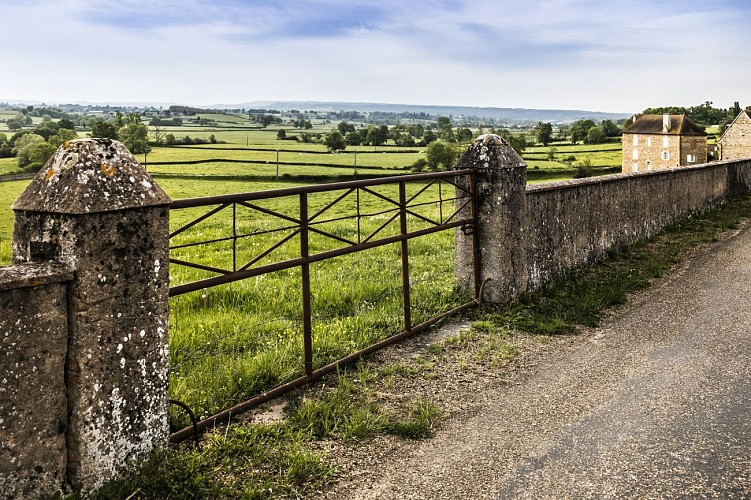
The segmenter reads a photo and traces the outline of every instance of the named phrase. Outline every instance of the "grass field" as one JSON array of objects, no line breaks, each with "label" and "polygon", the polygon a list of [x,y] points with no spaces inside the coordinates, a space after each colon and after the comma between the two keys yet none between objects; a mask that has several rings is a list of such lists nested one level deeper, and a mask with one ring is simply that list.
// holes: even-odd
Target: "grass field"
[{"label": "grass field", "polygon": [[[171,364],[170,397],[186,402],[202,418],[302,374],[301,298],[299,269],[290,269],[235,283],[171,298]],[[329,180],[337,176],[350,179],[354,174],[354,147],[342,154],[328,154],[322,145],[276,140],[276,128],[245,130],[241,117],[235,117],[225,128],[188,125],[166,129],[178,137],[214,137],[226,143],[186,147],[156,147],[148,156],[147,169],[173,199],[273,189]],[[311,265],[315,366],[321,366],[403,329],[399,246],[394,244]],[[453,269],[453,231],[418,238],[410,244],[413,325],[458,305],[466,299],[456,290]],[[559,147],[554,161],[548,161],[548,150],[531,147],[527,154],[530,182],[570,178],[576,173],[569,156],[595,155],[592,165],[604,168],[619,161],[620,151],[609,147],[583,149],[579,147]],[[400,149],[393,146],[356,147],[359,175],[388,175],[401,173],[423,154],[418,147],[412,152],[388,152]],[[10,261],[9,239],[12,225],[11,203],[21,192],[28,181],[0,183],[0,262]],[[189,256],[215,268],[227,264],[231,254],[226,246],[219,244],[209,248],[175,251],[176,258]],[[198,225],[180,238],[216,239],[232,230],[232,223],[218,218]],[[239,253],[240,260],[256,255],[287,233],[283,231],[244,241]],[[245,215],[238,223],[247,232],[268,230],[276,223],[265,217]],[[293,238],[258,264],[274,259],[292,258],[299,249],[299,239]],[[172,266],[171,284],[194,280],[206,273]],[[266,208],[296,216],[295,200],[284,199],[267,202]],[[326,229],[342,237],[352,237],[353,220],[328,223]],[[379,198],[361,199],[363,210],[377,212],[390,206]],[[338,218],[353,212],[351,199],[331,211],[329,217]],[[384,215],[359,220],[361,226],[374,228],[386,221]],[[181,211],[170,214],[173,229],[188,219],[189,214]],[[188,423],[180,411],[172,413],[173,428]],[[322,248],[333,241],[314,236],[310,249]],[[276,181],[276,148],[292,150],[279,152],[280,179]],[[0,163],[2,171],[13,172],[12,161]],[[398,231],[398,224],[393,223],[384,229],[385,233]],[[394,187],[384,187],[384,195],[395,197]],[[312,200],[320,209],[327,199]],[[423,195],[437,199],[437,193],[429,191]],[[194,165],[185,162],[218,160]],[[159,162],[176,162],[168,165],[153,165]]]},{"label": "grass field", "polygon": [[11,174],[17,174],[22,172],[18,167],[18,163],[16,158],[0,158],[0,175]]},{"label": "grass field", "polygon": [[[349,149],[345,153],[329,154],[322,145],[277,140],[275,129],[262,129],[251,131],[213,131],[204,127],[183,126],[170,128],[197,137],[196,131],[207,138],[211,134],[228,143],[183,147],[156,147],[147,157],[147,169],[174,199],[196,196],[261,190],[330,180],[334,178],[347,179],[354,177],[355,149],[359,176],[389,175],[405,173],[405,168],[423,156],[419,148],[410,148],[414,153],[390,153],[401,148],[393,146],[363,146]],[[593,174],[610,172],[606,169],[620,166],[620,146],[616,144],[594,146],[556,146],[555,161],[548,161],[549,148],[538,147],[530,148],[523,155],[529,166],[528,175],[530,183],[569,179],[576,174],[576,165],[586,158],[590,158]],[[10,237],[12,226],[12,215],[9,206],[22,191],[27,181],[0,183],[0,242]],[[15,159],[0,159],[0,174],[18,173]],[[194,164],[182,163],[155,166],[150,162],[175,162],[198,161],[211,159],[234,160]],[[280,152],[279,178],[277,182],[276,148],[298,150],[294,152]],[[246,139],[251,148],[264,149],[268,151],[252,151],[244,147]],[[569,155],[575,155],[576,161],[565,161]],[[248,160],[268,163],[235,163]],[[0,251],[0,262],[7,262],[9,257],[4,258]],[[323,164],[342,165],[337,167],[320,166]],[[306,164],[302,165],[290,165],[283,162]]]}]

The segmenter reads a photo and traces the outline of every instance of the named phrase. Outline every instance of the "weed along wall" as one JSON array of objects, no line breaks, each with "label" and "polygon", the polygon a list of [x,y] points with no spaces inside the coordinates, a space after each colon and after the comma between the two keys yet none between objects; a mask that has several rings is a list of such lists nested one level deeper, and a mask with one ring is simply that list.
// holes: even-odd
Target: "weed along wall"
[{"label": "weed along wall", "polygon": [[[167,441],[168,305],[168,198],[121,143],[101,139],[84,139],[64,143],[14,204],[15,220],[12,248],[14,267],[0,269],[4,278],[0,298],[4,348],[0,369],[4,381],[0,410],[0,497],[46,497],[58,489],[85,493],[118,476]],[[7,346],[22,345],[29,352],[18,354]],[[29,397],[38,397],[33,411],[28,411]],[[50,442],[49,454],[37,451]],[[15,273],[24,279],[8,280]],[[12,325],[5,319],[19,317]],[[46,396],[54,392],[55,398],[48,401]]]},{"label": "weed along wall", "polygon": [[456,169],[476,168],[478,207],[477,235],[457,232],[457,277],[465,283],[473,283],[470,253],[470,238],[478,238],[478,266],[483,300],[497,303],[508,302],[522,292],[536,289],[554,277],[597,260],[608,251],[652,236],[668,224],[702,211],[725,200],[748,193],[751,189],[751,160],[726,161],[645,173],[622,174],[526,186],[525,166],[521,158],[498,136],[489,135],[478,138],[457,163]]}]

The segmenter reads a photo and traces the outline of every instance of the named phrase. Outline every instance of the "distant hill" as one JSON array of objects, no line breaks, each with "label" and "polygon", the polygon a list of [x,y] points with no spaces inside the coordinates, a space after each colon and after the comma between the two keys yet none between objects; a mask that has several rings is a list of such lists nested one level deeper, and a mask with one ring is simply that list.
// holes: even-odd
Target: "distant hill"
[{"label": "distant hill", "polygon": [[499,119],[509,123],[537,122],[568,123],[581,119],[591,119],[597,122],[606,119],[615,121],[631,117],[634,113],[613,113],[578,110],[564,110],[480,107],[393,104],[383,103],[342,102],[298,101],[256,101],[233,105],[213,105],[209,107],[230,109],[237,108],[257,108],[288,110],[294,109],[301,110],[326,111],[357,111],[372,112],[377,111],[398,113],[402,112],[425,113],[438,116],[463,116]]},{"label": "distant hill", "polygon": [[[606,119],[615,121],[632,117],[632,112],[616,113],[576,110],[509,108],[454,106],[420,105],[356,102],[289,101],[254,101],[237,104],[189,105],[198,109],[275,109],[287,111],[293,109],[304,111],[346,111],[408,113],[425,113],[436,116],[471,117],[492,119],[511,124],[533,124],[538,122],[569,123],[581,119],[591,119],[596,122]],[[180,103],[152,102],[115,102],[101,103],[77,102],[79,103],[63,105],[68,107],[81,106],[109,106],[133,109],[169,107]],[[40,105],[41,101],[5,101],[12,105]],[[62,103],[46,103],[50,105],[62,105]]]}]

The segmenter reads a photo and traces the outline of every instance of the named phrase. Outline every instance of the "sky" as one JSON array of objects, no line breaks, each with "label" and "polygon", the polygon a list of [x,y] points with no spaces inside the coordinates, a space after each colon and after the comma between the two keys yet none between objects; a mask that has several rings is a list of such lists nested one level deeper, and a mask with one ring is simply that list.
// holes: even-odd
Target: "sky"
[{"label": "sky", "polygon": [[751,1],[742,0],[204,0],[0,0],[0,14],[4,49],[0,62],[0,101],[123,103],[169,103],[200,106],[258,101],[295,100],[636,112],[656,106],[690,106],[712,101],[715,106],[751,105],[751,66],[748,52],[751,47]]}]

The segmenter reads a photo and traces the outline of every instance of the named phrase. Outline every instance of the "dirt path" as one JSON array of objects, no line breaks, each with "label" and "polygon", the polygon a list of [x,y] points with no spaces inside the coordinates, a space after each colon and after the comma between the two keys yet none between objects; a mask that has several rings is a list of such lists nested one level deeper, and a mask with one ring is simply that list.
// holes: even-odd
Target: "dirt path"
[{"label": "dirt path", "polygon": [[508,374],[473,383],[468,394],[458,397],[462,405],[430,440],[405,444],[385,441],[377,457],[356,465],[326,494],[326,498],[409,499],[687,497],[751,498],[751,230],[747,224],[740,232],[700,252],[651,289],[640,294],[597,329],[576,336],[557,339],[552,347],[528,359],[523,356]]}]

